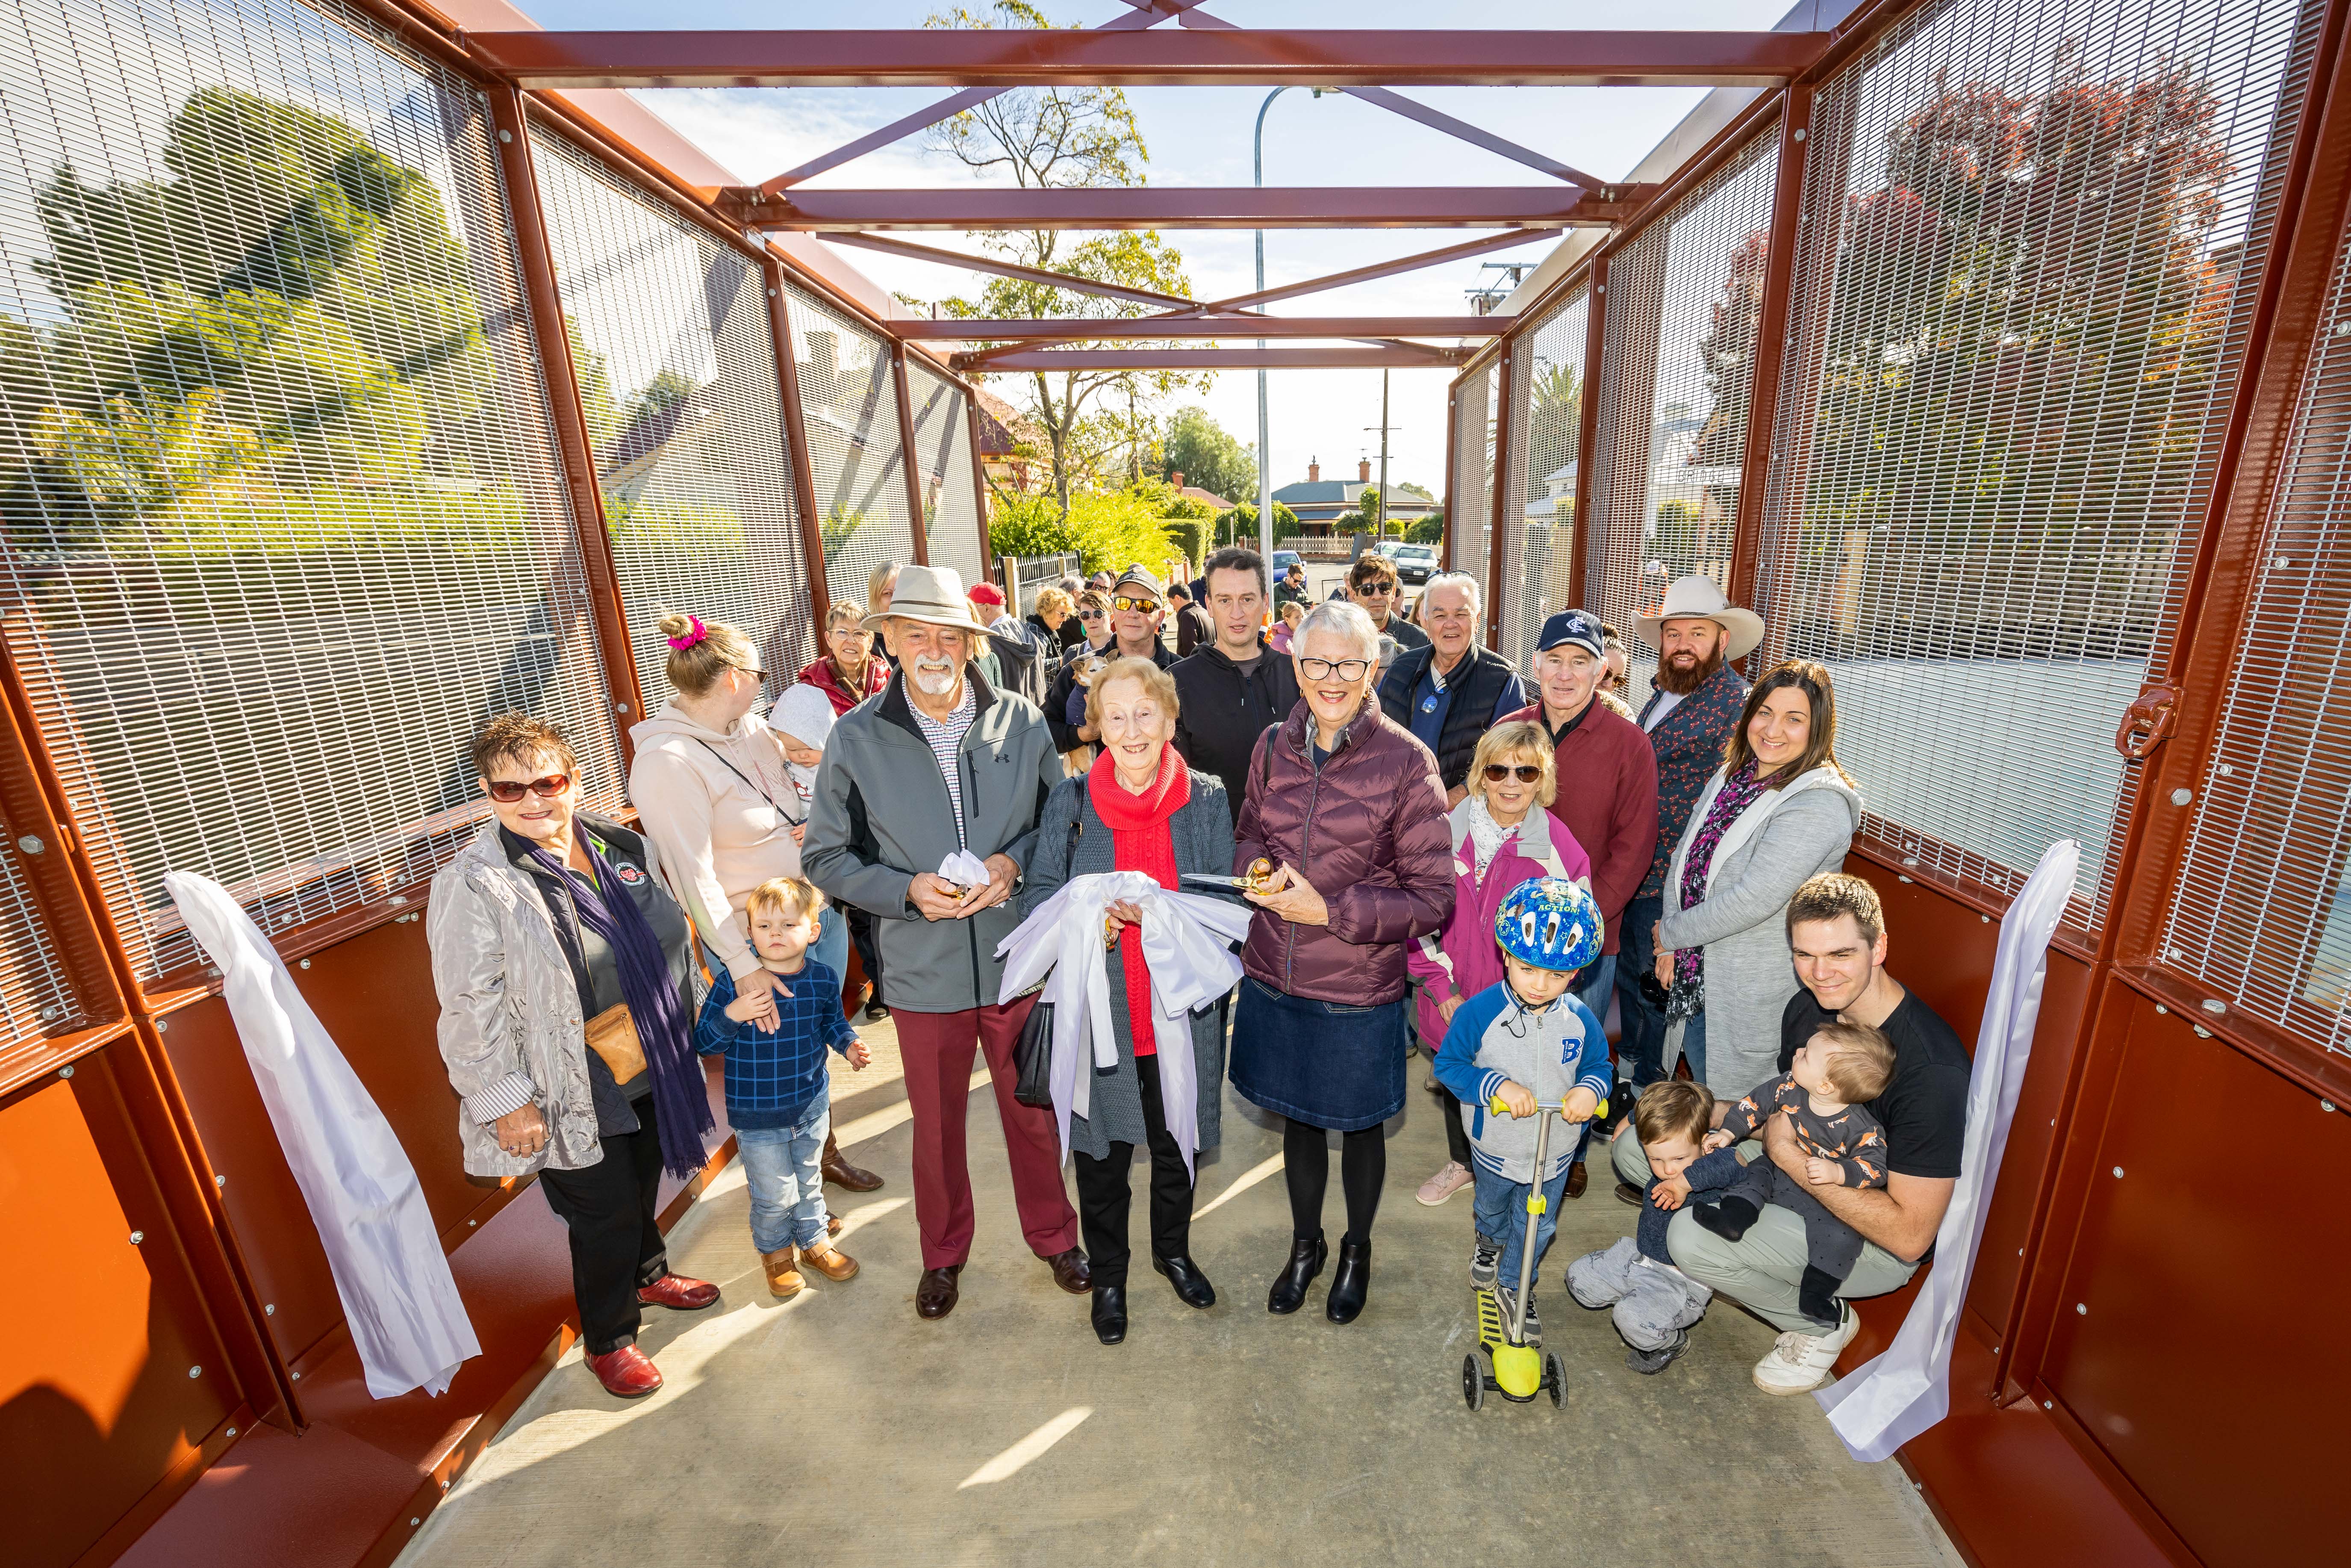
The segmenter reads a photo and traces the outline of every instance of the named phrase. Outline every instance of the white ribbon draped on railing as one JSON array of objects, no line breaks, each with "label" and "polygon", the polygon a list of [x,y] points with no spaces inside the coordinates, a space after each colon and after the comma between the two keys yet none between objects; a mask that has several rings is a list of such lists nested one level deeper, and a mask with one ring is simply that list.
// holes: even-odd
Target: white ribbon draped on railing
[{"label": "white ribbon draped on railing", "polygon": [[2080,854],[2078,842],[2062,841],[2049,847],[2001,923],[1995,963],[1971,1070],[1961,1171],[1937,1236],[1935,1263],[1887,1350],[1816,1395],[1834,1430],[1857,1459],[1882,1461],[1948,1413],[1950,1363],[1961,1312],[2035,1030],[2045,972],[2046,949],[2074,889]]},{"label": "white ribbon draped on railing", "polygon": [[1229,993],[1242,971],[1228,945],[1245,938],[1253,910],[1227,900],[1166,890],[1141,872],[1115,872],[1075,876],[999,944],[996,953],[1005,965],[999,999],[1007,1003],[1043,981],[1041,1002],[1054,1006],[1052,1082],[1056,1123],[1066,1161],[1071,1115],[1089,1116],[1093,1072],[1114,1068],[1118,1060],[1109,992],[1103,930],[1104,910],[1111,903],[1130,902],[1141,908],[1143,953],[1150,977],[1161,1095],[1166,1124],[1190,1169],[1197,1142],[1197,1084],[1188,1015]]}]

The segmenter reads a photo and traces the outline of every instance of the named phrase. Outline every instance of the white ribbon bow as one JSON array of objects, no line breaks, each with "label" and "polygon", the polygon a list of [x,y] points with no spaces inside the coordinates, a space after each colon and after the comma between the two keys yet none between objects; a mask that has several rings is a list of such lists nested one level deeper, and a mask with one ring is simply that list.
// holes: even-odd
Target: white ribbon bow
[{"label": "white ribbon bow", "polygon": [[1165,1119],[1190,1170],[1198,1137],[1198,1093],[1188,1015],[1225,996],[1238,979],[1242,967],[1228,946],[1245,938],[1254,910],[1216,898],[1166,890],[1144,872],[1114,872],[1075,876],[999,944],[996,954],[1005,964],[999,1002],[1008,1002],[1043,980],[1040,1003],[1054,1006],[1051,1082],[1057,1128],[1066,1160],[1071,1115],[1091,1116],[1091,1071],[1079,1072],[1082,1039],[1090,1041],[1092,1070],[1109,1071],[1118,1061],[1102,932],[1106,906],[1126,901],[1139,907]]}]

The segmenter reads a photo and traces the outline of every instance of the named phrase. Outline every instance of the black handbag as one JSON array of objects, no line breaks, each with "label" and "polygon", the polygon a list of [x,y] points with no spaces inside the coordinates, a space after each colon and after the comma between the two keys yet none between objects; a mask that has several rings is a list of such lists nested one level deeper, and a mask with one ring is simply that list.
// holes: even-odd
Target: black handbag
[{"label": "black handbag", "polygon": [[[1014,1044],[1012,1054],[1016,1081],[1014,1094],[1019,1104],[1048,1110],[1053,1106],[1051,1085],[1054,1005],[1040,998],[1033,1005]],[[1083,804],[1081,800],[1069,831],[1064,870],[1065,881],[1081,832]]]}]

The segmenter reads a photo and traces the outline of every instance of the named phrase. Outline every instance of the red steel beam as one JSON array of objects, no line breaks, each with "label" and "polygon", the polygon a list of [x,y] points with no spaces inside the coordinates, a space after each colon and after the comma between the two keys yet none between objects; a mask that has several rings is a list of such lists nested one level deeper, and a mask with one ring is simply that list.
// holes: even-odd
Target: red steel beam
[{"label": "red steel beam", "polygon": [[1786,350],[1791,334],[1790,311],[1805,179],[1814,89],[1801,85],[1789,88],[1782,118],[1772,212],[1755,350],[1750,376],[1746,431],[1727,592],[1732,604],[1750,607],[1754,602],[1761,544],[1778,430],[1778,409]]},{"label": "red steel beam", "polygon": [[1604,353],[1607,276],[1607,257],[1600,255],[1590,263],[1586,308],[1586,340],[1582,371],[1577,445],[1577,469],[1571,534],[1570,603],[1580,608],[1589,603],[1588,563],[1592,541],[1592,492],[1596,457],[1599,379]]},{"label": "red steel beam", "polygon": [[1517,319],[1510,316],[1351,317],[1297,317],[1184,315],[1134,318],[1081,318],[904,319],[892,323],[892,331],[907,340],[992,342],[1014,339],[1053,340],[1206,339],[1238,336],[1259,339],[1444,338],[1496,337],[1508,330]]},{"label": "red steel beam", "polygon": [[793,340],[789,298],[781,264],[771,256],[763,262],[763,277],[770,303],[768,313],[786,439],[786,455],[810,599],[812,622],[819,631],[820,653],[831,606],[828,567],[824,553]]},{"label": "red steel beam", "polygon": [[1459,258],[1520,246],[1535,240],[1556,240],[1555,231],[1541,229],[1514,230],[1499,235],[1333,274],[1191,307],[1187,313],[1228,312],[1333,289],[1421,269]]},{"label": "red steel beam", "polygon": [[792,87],[947,87],[1001,89],[1023,87],[1269,86],[1777,86],[1807,69],[1828,45],[1826,34],[1768,32],[1495,30],[1145,30],[1155,15],[1139,26],[1069,29],[529,31],[468,34],[466,43],[478,64],[527,89]]},{"label": "red steel beam", "polygon": [[[1179,373],[1209,369],[1412,368],[1447,369],[1458,364],[1465,351],[1425,349],[1414,344],[1396,348],[1342,346],[1266,349],[1235,346],[1182,349],[1139,348],[1026,349],[1002,353],[985,362],[988,372],[1128,370],[1170,371]],[[950,363],[963,371],[970,357],[957,355]]]},{"label": "red steel beam", "polygon": [[1578,186],[1552,187],[1164,187],[1109,188],[795,189],[772,201],[741,191],[722,205],[731,219],[770,232],[891,229],[962,231],[1255,228],[1528,227],[1611,226],[1631,212],[1626,203],[1599,201]]},{"label": "red steel beam", "polygon": [[1492,410],[1496,423],[1495,457],[1488,517],[1484,520],[1489,531],[1484,646],[1499,652],[1505,590],[1505,497],[1513,483],[1511,471],[1516,456],[1511,448],[1510,434],[1517,340],[1506,338],[1503,341],[1498,378],[1498,395]]},{"label": "red steel beam", "polygon": [[922,479],[917,462],[916,428],[911,406],[909,383],[904,346],[893,342],[891,347],[893,377],[899,430],[902,475],[906,489],[914,565],[929,565],[926,519],[925,514]]},{"label": "red steel beam", "polygon": [[[837,231],[824,234],[824,243],[852,246],[1083,293],[1142,304],[1191,309],[1208,308],[1183,297],[1083,279],[1041,268],[866,234]],[[1549,231],[1533,231],[1539,235],[1548,235]]]}]

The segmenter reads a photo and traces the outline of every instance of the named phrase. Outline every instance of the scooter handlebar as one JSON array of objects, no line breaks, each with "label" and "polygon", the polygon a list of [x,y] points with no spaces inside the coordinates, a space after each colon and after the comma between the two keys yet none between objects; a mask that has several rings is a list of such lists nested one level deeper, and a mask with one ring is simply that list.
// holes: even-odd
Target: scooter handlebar
[{"label": "scooter handlebar", "polygon": [[[1536,1110],[1538,1114],[1547,1112],[1565,1115],[1565,1101],[1537,1102]],[[1506,1103],[1498,1095],[1489,1103],[1489,1113],[1497,1115],[1511,1115]],[[1597,1119],[1605,1115],[1609,1103],[1604,1098],[1596,1102],[1590,1119]]]}]

